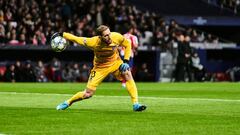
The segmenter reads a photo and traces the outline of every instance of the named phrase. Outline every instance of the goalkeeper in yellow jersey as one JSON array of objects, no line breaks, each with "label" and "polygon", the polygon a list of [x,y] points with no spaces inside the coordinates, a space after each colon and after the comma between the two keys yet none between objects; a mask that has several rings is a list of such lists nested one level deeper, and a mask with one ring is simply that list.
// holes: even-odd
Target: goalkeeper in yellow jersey
[{"label": "goalkeeper in yellow jersey", "polygon": [[[97,36],[91,37],[90,38],[86,37],[78,37],[66,32],[61,33],[57,32],[52,35],[51,40],[57,36],[61,36],[66,39],[86,47],[94,51],[94,60],[93,67],[89,76],[88,82],[85,90],[77,93],[67,100],[57,106],[56,110],[64,110],[73,104],[74,102],[86,99],[92,97],[95,92],[97,87],[109,74],[113,74],[118,80],[122,81],[123,79],[126,80],[126,87],[131,98],[133,105],[133,111],[142,111],[146,109],[146,106],[138,103],[138,95],[137,88],[134,81],[128,64],[131,53],[131,46],[130,42],[119,33],[115,32],[110,32],[110,28],[104,25],[100,25],[96,30]],[[125,51],[124,60],[122,61],[119,55],[118,50],[118,46],[122,46],[125,47]]]}]

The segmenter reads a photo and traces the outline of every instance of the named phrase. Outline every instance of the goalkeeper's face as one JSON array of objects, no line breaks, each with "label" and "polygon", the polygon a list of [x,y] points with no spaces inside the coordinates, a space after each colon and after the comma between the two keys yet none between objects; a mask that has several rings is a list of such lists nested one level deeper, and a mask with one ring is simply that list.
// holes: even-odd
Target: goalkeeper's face
[{"label": "goalkeeper's face", "polygon": [[111,33],[109,29],[105,29],[107,30],[103,31],[101,37],[102,41],[108,44],[111,44],[112,40],[111,41],[110,35]]}]

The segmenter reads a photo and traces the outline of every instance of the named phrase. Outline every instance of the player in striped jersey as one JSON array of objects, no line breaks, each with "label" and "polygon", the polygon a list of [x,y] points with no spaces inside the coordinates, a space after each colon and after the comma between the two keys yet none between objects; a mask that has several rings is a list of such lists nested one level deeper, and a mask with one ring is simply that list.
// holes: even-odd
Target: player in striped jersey
[{"label": "player in striped jersey", "polygon": [[[126,34],[124,34],[124,36],[131,44],[131,53],[129,61],[130,70],[131,69],[133,68],[134,60],[134,56],[137,52],[138,44],[139,44],[137,36],[134,35],[137,34],[137,30],[136,27],[132,26]],[[121,58],[124,59],[125,49],[124,47],[120,47],[119,50]],[[126,87],[126,80],[123,80],[122,82],[122,86],[125,87]]]}]

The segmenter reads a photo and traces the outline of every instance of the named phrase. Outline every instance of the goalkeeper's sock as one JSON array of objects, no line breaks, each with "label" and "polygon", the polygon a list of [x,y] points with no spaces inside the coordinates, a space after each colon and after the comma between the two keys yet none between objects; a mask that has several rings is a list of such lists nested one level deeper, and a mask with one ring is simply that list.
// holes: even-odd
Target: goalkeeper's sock
[{"label": "goalkeeper's sock", "polygon": [[134,104],[138,103],[138,95],[137,88],[133,79],[129,80],[127,80],[126,83],[126,87],[128,91],[129,95],[130,93],[131,99],[133,103]]},{"label": "goalkeeper's sock", "polygon": [[68,104],[70,105],[75,102],[78,101],[85,99],[84,98],[84,92],[82,91],[83,92],[79,92],[74,95],[69,99],[67,101]]}]

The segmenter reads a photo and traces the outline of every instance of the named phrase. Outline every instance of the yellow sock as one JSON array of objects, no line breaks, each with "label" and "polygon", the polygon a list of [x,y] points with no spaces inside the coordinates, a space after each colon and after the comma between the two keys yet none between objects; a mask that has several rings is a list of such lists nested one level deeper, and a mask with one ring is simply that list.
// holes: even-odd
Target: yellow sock
[{"label": "yellow sock", "polygon": [[128,91],[129,95],[130,94],[132,102],[134,103],[132,104],[138,103],[138,95],[137,88],[133,79],[131,80],[126,81],[126,87]]},{"label": "yellow sock", "polygon": [[79,92],[77,93],[71,97],[71,98],[67,100],[68,104],[70,105],[75,102],[81,100],[85,99],[84,98],[83,95],[84,97],[84,92]]}]

